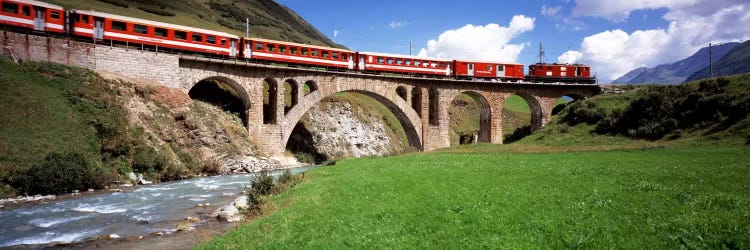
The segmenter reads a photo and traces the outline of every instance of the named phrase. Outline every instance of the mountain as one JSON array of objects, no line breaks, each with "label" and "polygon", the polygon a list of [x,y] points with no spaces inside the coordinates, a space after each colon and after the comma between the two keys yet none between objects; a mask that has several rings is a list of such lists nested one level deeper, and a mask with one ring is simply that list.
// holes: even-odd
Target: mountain
[{"label": "mountain", "polygon": [[[714,63],[714,77],[740,74],[750,72],[750,39],[736,46],[723,57],[721,59]],[[710,67],[706,67],[696,72],[686,79],[686,82],[710,77]]]},{"label": "mountain", "polygon": [[[638,68],[613,81],[613,83],[618,84],[630,83],[633,84],[678,84],[682,82],[694,73],[708,66],[708,48],[704,47],[690,57],[673,63],[660,65],[653,68]],[[722,58],[733,48],[740,43],[727,43],[712,47],[713,58]]]},{"label": "mountain", "polygon": [[246,18],[249,18],[250,28],[250,36],[285,41],[308,44],[338,47],[343,46],[336,44],[290,9],[272,0],[186,0],[182,1],[166,0],[43,0],[43,1],[74,9],[92,10],[170,23],[219,31],[244,36],[246,29]]}]

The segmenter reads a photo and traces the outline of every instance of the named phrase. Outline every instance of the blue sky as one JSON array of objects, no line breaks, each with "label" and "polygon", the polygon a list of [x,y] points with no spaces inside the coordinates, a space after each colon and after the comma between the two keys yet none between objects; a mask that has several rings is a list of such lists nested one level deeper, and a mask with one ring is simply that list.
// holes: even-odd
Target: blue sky
[{"label": "blue sky", "polygon": [[415,54],[452,59],[461,58],[484,60],[513,61],[528,64],[538,61],[539,42],[543,43],[547,62],[574,62],[590,64],[601,81],[608,82],[632,69],[642,66],[651,66],[683,59],[710,42],[744,41],[750,38],[750,25],[735,25],[739,23],[750,23],[750,1],[744,0],[576,0],[520,1],[479,0],[473,1],[379,0],[276,0],[293,10],[334,41],[354,50],[404,54],[409,54],[409,41],[413,41]]}]

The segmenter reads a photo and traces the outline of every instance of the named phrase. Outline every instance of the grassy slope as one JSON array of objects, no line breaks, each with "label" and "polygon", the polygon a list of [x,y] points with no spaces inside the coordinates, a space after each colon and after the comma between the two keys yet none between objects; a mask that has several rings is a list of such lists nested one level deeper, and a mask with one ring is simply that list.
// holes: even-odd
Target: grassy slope
[{"label": "grassy slope", "polygon": [[[112,0],[130,6],[126,8],[101,1],[91,0],[44,0],[44,1],[70,8],[86,10],[93,10],[182,25],[221,31],[243,36],[245,32],[245,18],[249,16],[251,26],[250,36],[255,37],[319,45],[338,46],[299,16],[293,11],[273,1],[257,0],[241,1],[219,0],[192,0],[187,3],[183,1],[160,0],[154,1],[138,0],[134,1]],[[156,9],[175,14],[174,16],[166,16],[149,13],[138,8]]]},{"label": "grassy slope", "polygon": [[307,181],[289,192],[273,198],[269,207],[278,210],[272,214],[246,224],[234,231],[213,240],[202,248],[282,248],[334,249],[345,248],[453,249],[470,248],[536,248],[542,246],[552,248],[674,248],[679,247],[718,248],[722,246],[746,248],[750,243],[750,214],[746,209],[750,202],[747,183],[750,169],[744,156],[750,152],[750,148],[743,146],[700,147],[606,152],[500,154],[458,154],[451,152],[420,154],[386,158],[345,160],[335,166],[313,169],[306,174]]}]

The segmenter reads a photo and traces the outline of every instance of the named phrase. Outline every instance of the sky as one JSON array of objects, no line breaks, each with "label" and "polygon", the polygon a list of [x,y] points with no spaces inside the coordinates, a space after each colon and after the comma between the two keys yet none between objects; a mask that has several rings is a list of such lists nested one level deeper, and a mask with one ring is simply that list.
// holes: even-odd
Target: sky
[{"label": "sky", "polygon": [[750,0],[538,0],[517,1],[483,0],[453,1],[439,0],[276,0],[294,11],[334,41],[356,51],[391,53],[409,55],[412,42],[414,55],[453,59],[484,60],[522,63],[528,65],[539,61],[539,48],[541,44],[545,53],[544,62],[582,63],[590,65],[601,83],[607,83],[638,67],[651,67],[684,59],[710,43],[741,42],[750,39]]}]

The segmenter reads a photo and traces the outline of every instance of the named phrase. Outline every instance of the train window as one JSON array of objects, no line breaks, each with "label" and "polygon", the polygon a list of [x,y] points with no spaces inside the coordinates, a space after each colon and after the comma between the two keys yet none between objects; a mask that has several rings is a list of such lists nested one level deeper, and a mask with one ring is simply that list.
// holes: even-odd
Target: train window
[{"label": "train window", "polygon": [[319,55],[319,51],[317,50],[311,50],[311,56],[316,57],[320,56]]},{"label": "train window", "polygon": [[285,46],[279,46],[279,52],[282,53],[286,53],[287,51],[287,47]]},{"label": "train window", "polygon": [[405,65],[411,66],[410,65],[412,64],[412,60],[410,59],[406,59],[405,61]]},{"label": "train window", "polygon": [[155,29],[154,27],[154,34],[155,36],[164,37],[168,37],[168,30],[164,28],[160,28],[156,27]]},{"label": "train window", "polygon": [[348,54],[346,53],[342,53],[341,58],[343,60],[348,60]]},{"label": "train window", "polygon": [[[445,68],[446,66],[445,62],[440,62],[439,67],[441,68]],[[490,65],[490,69],[491,71],[491,67]]]},{"label": "train window", "polygon": [[26,16],[30,16],[31,15],[30,6],[23,6],[22,9],[22,15]]},{"label": "train window", "polygon": [[221,46],[226,46],[227,42],[227,39],[225,38],[221,38],[220,42],[221,40]]},{"label": "train window", "polygon": [[182,40],[186,40],[187,38],[187,32],[181,31],[174,31],[174,37],[177,39]]},{"label": "train window", "polygon": [[52,11],[50,14],[51,19],[58,20],[60,19],[60,12],[56,11]]},{"label": "train window", "polygon": [[323,51],[322,53],[322,57],[324,58],[328,58],[329,56],[329,52],[327,51]]},{"label": "train window", "polygon": [[192,36],[192,41],[195,42],[203,42],[203,34],[197,33],[193,33]]},{"label": "train window", "polygon": [[332,55],[331,58],[334,59],[339,59],[339,53],[337,52],[332,52],[331,55]]},{"label": "train window", "polygon": [[19,6],[20,5],[7,2],[3,2],[2,5],[2,12],[3,12],[14,14],[19,14],[18,9]]},{"label": "train window", "polygon": [[589,68],[584,68],[584,71],[587,72],[589,71]]},{"label": "train window", "polygon": [[380,63],[381,64],[385,62],[385,59],[382,57],[377,57],[377,63]]},{"label": "train window", "polygon": [[421,61],[419,60],[414,60],[414,66],[421,66]]},{"label": "train window", "polygon": [[296,47],[292,47],[288,48],[290,49],[290,54],[296,55],[297,53],[298,55],[298,48]]},{"label": "train window", "polygon": [[255,45],[255,50],[263,50],[263,45],[265,44],[258,42],[256,42]]},{"label": "train window", "polygon": [[111,25],[113,30],[124,31],[126,30],[126,23],[124,22],[115,21],[111,21]]},{"label": "train window", "polygon": [[473,70],[473,66],[475,65],[472,64],[468,64],[468,68],[469,70]]},{"label": "train window", "polygon": [[87,24],[90,23],[90,16],[88,15],[81,15],[81,20],[84,21],[82,22]]},{"label": "train window", "polygon": [[275,45],[271,44],[270,44],[266,46],[267,51],[270,52],[275,52],[276,48]]},{"label": "train window", "polygon": [[500,71],[505,71],[505,68],[504,70],[505,66],[503,65],[497,65],[497,70]]},{"label": "train window", "polygon": [[147,26],[135,24],[134,27],[134,31],[135,33],[146,34],[148,33],[148,28]]},{"label": "train window", "polygon": [[388,58],[387,61],[388,64],[393,64],[394,63],[394,59],[392,58]]},{"label": "train window", "polygon": [[491,65],[487,65],[487,69],[488,71],[492,71],[493,70],[493,66]]},{"label": "train window", "polygon": [[301,54],[305,56],[307,56],[309,53],[307,48],[302,48],[301,50]]},{"label": "train window", "polygon": [[397,60],[396,58],[396,64],[401,65],[403,64],[403,59],[398,58]]},{"label": "train window", "polygon": [[214,36],[207,35],[206,38],[206,43],[211,44],[216,44],[216,37]]}]

